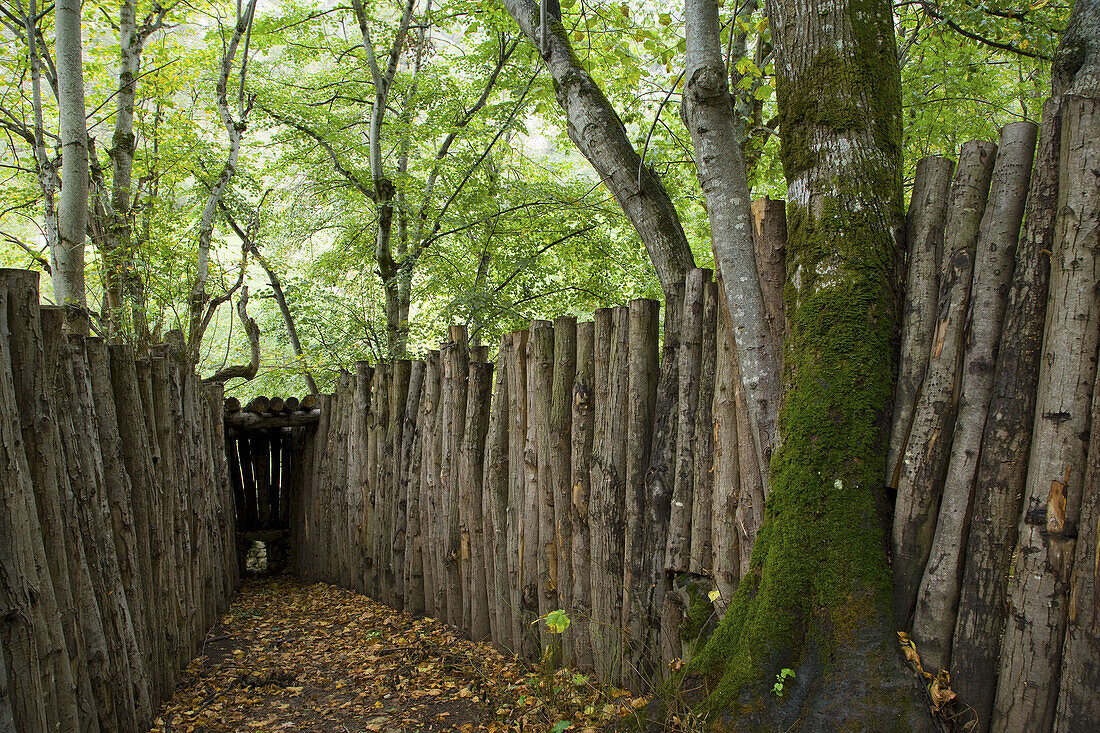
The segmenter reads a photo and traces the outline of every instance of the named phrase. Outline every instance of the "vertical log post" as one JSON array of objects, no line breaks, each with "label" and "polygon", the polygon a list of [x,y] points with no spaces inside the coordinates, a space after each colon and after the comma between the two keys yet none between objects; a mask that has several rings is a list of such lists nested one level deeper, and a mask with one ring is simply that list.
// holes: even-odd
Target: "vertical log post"
[{"label": "vertical log post", "polygon": [[653,437],[658,379],[659,301],[638,298],[629,303],[628,340],[629,344],[627,405],[626,486],[624,501],[625,534],[622,615],[624,651],[624,683],[634,687],[646,680],[650,660],[647,647],[649,612],[646,606],[650,598],[650,571],[647,565],[650,554],[644,545],[647,510],[646,478],[650,464],[650,451]]},{"label": "vertical log post", "polygon": [[[538,613],[541,617],[560,607],[557,590],[557,567],[556,522],[551,465],[551,413],[553,405],[554,331],[550,321],[533,321],[531,325],[531,358],[529,366],[531,416],[535,437],[535,482],[533,487],[536,495],[537,527],[537,575]],[[540,645],[543,651],[556,644],[557,636],[541,621],[537,626],[539,631]]]},{"label": "vertical log post", "polygon": [[892,537],[894,584],[894,618],[900,628],[908,628],[919,585],[928,556],[935,526],[934,511],[940,497],[943,473],[949,455],[958,395],[958,371],[977,238],[989,188],[996,148],[991,142],[971,142],[964,144],[951,192],[946,229],[937,321],[929,360],[906,447],[902,453]]},{"label": "vertical log post", "polygon": [[1059,104],[1048,100],[1044,112],[1038,147],[1013,274],[997,360],[993,393],[984,430],[967,545],[967,555],[953,645],[952,685],[963,703],[973,708],[979,731],[988,730],[994,696],[1002,633],[1007,619],[1006,591],[1022,502],[1034,414],[1043,328],[1045,318],[1058,191],[1058,167],[1061,127]]},{"label": "vertical log post", "polygon": [[508,446],[508,369],[510,336],[502,337],[498,352],[487,438],[484,467],[484,509],[486,541],[486,581],[492,640],[497,647],[509,651],[513,650],[510,604],[507,534],[508,491],[509,481]]}]

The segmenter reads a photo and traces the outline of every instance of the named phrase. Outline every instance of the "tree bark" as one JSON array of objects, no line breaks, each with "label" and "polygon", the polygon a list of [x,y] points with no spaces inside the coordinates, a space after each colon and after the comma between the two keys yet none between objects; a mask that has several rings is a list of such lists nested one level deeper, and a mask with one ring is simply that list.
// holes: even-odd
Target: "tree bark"
[{"label": "tree bark", "polygon": [[408,400],[405,413],[405,423],[402,436],[402,481],[405,487],[407,520],[403,571],[404,609],[414,615],[422,615],[424,611],[423,555],[423,541],[420,504],[422,483],[420,478],[422,456],[423,422],[422,407],[426,391],[425,382],[426,364],[423,360],[412,361],[410,374]]},{"label": "tree bark", "polygon": [[422,421],[421,498],[420,502],[425,604],[425,613],[438,616],[436,605],[436,589],[440,580],[437,576],[435,563],[438,541],[435,524],[438,496],[438,423],[440,415],[440,402],[442,389],[438,351],[430,351],[427,356],[425,377],[426,385]]},{"label": "tree bark", "polygon": [[771,339],[771,348],[782,372],[783,348],[789,333],[783,294],[786,279],[785,258],[787,231],[785,201],[766,198],[754,199],[751,205],[753,228],[753,239],[762,295]]},{"label": "tree bark", "polygon": [[[534,445],[536,461],[535,483],[527,488],[536,491],[537,513],[537,571],[538,613],[541,618],[560,607],[557,589],[557,565],[556,522],[551,450],[551,413],[553,406],[554,331],[551,321],[533,321],[531,325],[529,370],[531,410],[530,415],[534,427],[535,441]],[[537,624],[541,649],[546,650],[554,645],[558,637],[542,621]],[[555,649],[555,658],[560,657],[560,649]]]},{"label": "tree bark", "polygon": [[648,553],[647,566],[649,573],[649,597],[646,603],[650,616],[648,620],[649,638],[646,645],[653,650],[661,649],[661,611],[666,591],[665,554],[676,475],[675,468],[678,424],[677,399],[679,392],[679,355],[683,316],[684,284],[682,281],[664,301],[663,337],[649,468],[646,477],[647,498],[644,543]]},{"label": "tree bark", "polygon": [[949,668],[968,524],[971,511],[971,498],[987,412],[992,393],[998,347],[1035,148],[1037,127],[1028,121],[1005,125],[1001,133],[988,201],[979,232],[961,364],[959,407],[933,540],[919,590],[914,615],[912,640],[917,644],[925,670],[934,674],[938,668]]},{"label": "tree bark", "polygon": [[487,508],[487,575],[488,597],[492,626],[492,640],[497,647],[509,651],[513,649],[511,610],[508,533],[509,456],[508,452],[509,362],[510,336],[504,335],[498,349],[485,459],[485,474],[484,485]]},{"label": "tree bark", "polygon": [[[628,308],[596,310],[595,364],[597,384],[597,412],[594,432],[589,517],[592,576],[592,632],[595,669],[600,678],[620,686],[624,674],[622,648],[622,583],[625,542],[623,517],[626,489],[626,462],[628,387],[629,331]],[[601,342],[607,344],[605,359],[600,360]],[[605,379],[602,391],[599,380],[602,373]]]},{"label": "tree bark", "polygon": [[446,391],[443,396],[443,437],[441,457],[440,484],[443,510],[441,514],[444,532],[443,543],[447,620],[451,625],[460,626],[463,616],[462,578],[465,571],[462,562],[460,542],[460,492],[458,470],[466,413],[468,363],[468,346],[465,326],[453,325],[449,329],[449,341],[441,351],[444,364],[443,384]]},{"label": "tree bark", "polygon": [[[907,674],[898,655],[888,607],[890,580],[882,528],[875,511],[880,506],[894,365],[897,316],[896,268],[902,219],[900,83],[890,6],[886,2],[821,4],[771,0],[767,9],[775,47],[783,167],[788,184],[787,301],[791,330],[785,361],[787,388],[780,409],[782,441],[770,464],[771,491],[750,567],[717,631],[691,665],[709,684],[706,707],[732,724],[765,729],[930,728],[917,684]],[[779,670],[788,666],[796,671],[790,694],[761,707]],[[716,10],[705,7],[708,34],[718,35]]]},{"label": "tree bark", "polygon": [[[555,319],[553,329],[554,336],[553,353],[554,357],[548,446],[551,500],[555,519],[554,544],[555,548],[553,580],[558,595],[558,607],[567,611],[572,607],[573,574],[572,559],[571,450],[572,393],[576,375],[576,343],[577,325],[575,316],[563,316]],[[560,634],[563,660],[572,658],[571,648],[574,634]]]},{"label": "tree bark", "polygon": [[573,50],[566,30],[558,19],[549,19],[545,35],[547,42],[544,47],[540,42],[539,5],[531,0],[506,0],[504,5],[526,37],[539,48],[547,68],[554,81],[555,95],[566,116],[568,136],[594,167],[633,225],[646,248],[667,298],[695,263],[674,206],[657,174],[643,162],[630,142],[626,128],[600,88],[580,62]]},{"label": "tree bark", "polygon": [[301,363],[302,375],[311,394],[318,394],[318,388],[310,369],[304,361],[304,351],[301,345],[299,335],[280,280],[274,270],[260,252],[257,246],[253,245],[251,252],[267,275],[286,327],[289,339],[297,360]]},{"label": "tree bark", "polygon": [[1069,582],[1068,620],[1061,660],[1061,679],[1053,731],[1057,733],[1096,729],[1100,724],[1100,700],[1095,693],[1100,687],[1100,669],[1095,662],[1100,656],[1100,569],[1098,547],[1100,532],[1100,457],[1100,402],[1094,388],[1088,453],[1073,573]]},{"label": "tree bark", "polygon": [[689,273],[685,283],[679,357],[679,394],[677,402],[678,436],[675,465],[675,486],[671,502],[670,517],[664,567],[667,572],[683,573],[689,570],[689,557],[691,546],[691,523],[693,503],[695,430],[699,399],[699,385],[703,332],[703,305],[706,283],[711,277],[711,271],[696,268]]},{"label": "tree bark", "polygon": [[706,199],[715,259],[726,287],[724,295],[732,318],[755,444],[762,476],[767,476],[767,468],[774,446],[781,377],[780,358],[776,350],[777,325],[766,308],[757,261],[750,196],[734,111],[731,105],[726,64],[723,58],[718,25],[717,3],[710,0],[687,0],[685,7],[685,27],[687,39],[683,118],[691,133],[698,177]]},{"label": "tree bark", "polygon": [[1068,582],[1072,571],[1082,493],[1089,408],[1096,371],[1100,301],[1094,288],[1100,265],[1096,233],[1100,223],[1100,191],[1096,171],[1100,170],[1100,152],[1094,142],[1100,138],[1100,100],[1066,95],[1062,98],[1063,114],[1058,215],[1052,261],[1050,296],[1040,368],[1036,414],[1013,576],[1009,583],[1009,612],[1017,622],[1006,625],[992,724],[993,728],[1049,730],[1056,706],[1063,639],[1067,621]]},{"label": "tree bark", "polygon": [[[33,496],[30,472],[23,449],[18,415],[6,408],[0,416],[0,478],[0,608],[3,620],[0,624],[0,645],[6,655],[4,665],[8,671],[9,690],[14,726],[18,730],[45,731],[49,725],[46,707],[47,693],[54,694],[56,687],[51,667],[58,659],[39,631],[45,623],[39,592],[43,582],[34,563],[34,543],[39,541],[38,518],[28,511],[28,498]],[[17,397],[11,371],[12,356],[8,326],[8,296],[0,289],[0,384],[0,395],[5,405],[17,405]]]},{"label": "tree bark", "polygon": [[76,0],[63,0],[55,5],[56,59],[62,156],[62,184],[58,208],[58,241],[51,253],[54,293],[58,303],[66,307],[66,324],[73,333],[87,334],[89,329],[84,272],[85,232],[88,214],[88,194],[89,166],[82,62],[81,3]]},{"label": "tree bark", "polygon": [[[723,299],[719,296],[716,342],[716,368],[714,401],[712,410],[714,438],[712,522],[714,561],[713,574],[719,595],[716,605],[721,616],[725,612],[741,577],[741,547],[737,521],[737,501],[741,486],[738,452],[738,433],[736,392],[741,383],[735,381],[735,348],[728,312]],[[751,548],[744,548],[747,555]],[[718,287],[723,287],[719,278]]]},{"label": "tree bark", "polygon": [[907,443],[917,402],[926,373],[936,322],[940,269],[952,174],[955,162],[945,157],[929,157],[918,161],[906,224],[905,242],[908,262],[908,271],[902,315],[899,367],[888,450],[886,484],[896,489],[901,469],[901,458]]},{"label": "tree bark", "polygon": [[573,586],[571,594],[573,625],[572,656],[568,662],[582,669],[593,669],[593,663],[590,628],[592,587],[591,583],[589,514],[591,461],[595,404],[594,381],[594,322],[585,322],[577,325],[575,379],[572,388],[571,441],[570,454],[571,474],[572,550],[571,554]]},{"label": "tree bark", "polygon": [[636,299],[629,303],[629,335],[627,417],[628,424],[626,453],[625,532],[623,598],[624,683],[633,689],[641,685],[646,678],[652,655],[648,646],[650,585],[649,550],[644,544],[646,519],[648,514],[646,480],[649,466],[655,416],[658,377],[659,301]]},{"label": "tree bark", "polygon": [[[50,587],[42,590],[46,605],[52,592],[57,609],[57,623],[65,647],[54,657],[42,654],[55,678],[53,706],[58,724],[63,728],[79,729],[89,712],[91,690],[78,627],[67,563],[68,556],[61,505],[61,491],[69,490],[56,426],[52,375],[55,365],[45,361],[37,273],[17,270],[0,270],[0,297],[7,297],[7,322],[0,325],[8,328],[11,372],[26,458],[34,491],[33,501],[48,573],[41,581],[50,583]],[[0,360],[0,369],[6,368]]]},{"label": "tree bark", "polygon": [[906,446],[903,451],[893,523],[894,617],[899,629],[909,628],[913,609],[935,530],[935,512],[942,490],[942,483],[948,460],[957,410],[959,371],[976,244],[988,192],[996,148],[992,143],[972,142],[964,144],[949,203],[935,331],[925,375]]},{"label": "tree bark", "polygon": [[461,494],[459,498],[464,508],[465,521],[462,530],[461,547],[464,576],[463,627],[473,642],[489,639],[490,627],[485,568],[484,526],[488,518],[482,516],[484,464],[485,449],[488,430],[492,374],[492,364],[474,360],[469,364],[466,416],[461,464]]}]

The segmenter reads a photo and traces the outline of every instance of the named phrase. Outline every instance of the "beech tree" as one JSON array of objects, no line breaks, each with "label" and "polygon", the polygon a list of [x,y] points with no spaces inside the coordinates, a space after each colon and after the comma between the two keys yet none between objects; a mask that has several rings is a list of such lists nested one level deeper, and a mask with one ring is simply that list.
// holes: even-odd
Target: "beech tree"
[{"label": "beech tree", "polygon": [[[88,215],[88,141],[85,114],[82,59],[81,4],[74,0],[63,0],[55,5],[57,82],[60,119],[60,140],[62,151],[62,184],[58,209],[58,240],[51,253],[54,289],[58,301],[66,306],[66,322],[77,333],[88,333],[84,264],[85,229]],[[28,39],[34,39],[34,33],[28,33]]]},{"label": "beech tree", "polygon": [[[780,668],[795,669],[795,689],[785,702],[761,711],[741,709],[740,715],[761,724],[785,728],[797,722],[811,729],[851,724],[878,729],[926,725],[916,691],[896,652],[890,603],[891,580],[878,510],[884,503],[881,486],[893,379],[898,297],[897,269],[902,218],[900,80],[890,3],[876,1],[824,4],[772,0],[766,4],[775,47],[782,161],[788,186],[787,311],[790,327],[779,421],[779,447],[770,466],[771,493],[750,566],[721,625],[693,667],[709,681],[710,705],[721,707],[763,695]],[[689,49],[715,46],[717,13],[703,0],[689,3]],[[696,144],[698,160],[714,149]]]}]

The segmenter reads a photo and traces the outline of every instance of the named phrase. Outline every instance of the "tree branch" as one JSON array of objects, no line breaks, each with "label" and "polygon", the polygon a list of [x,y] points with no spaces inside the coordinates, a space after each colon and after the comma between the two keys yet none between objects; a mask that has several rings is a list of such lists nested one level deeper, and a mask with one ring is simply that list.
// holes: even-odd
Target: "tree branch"
[{"label": "tree branch", "polygon": [[253,379],[258,371],[260,359],[260,332],[258,326],[253,318],[249,317],[247,312],[248,290],[247,286],[243,286],[237,309],[239,317],[244,325],[250,348],[250,360],[248,364],[228,366],[218,371],[213,375],[204,379],[203,383],[223,383],[233,378],[242,378],[246,381]]}]

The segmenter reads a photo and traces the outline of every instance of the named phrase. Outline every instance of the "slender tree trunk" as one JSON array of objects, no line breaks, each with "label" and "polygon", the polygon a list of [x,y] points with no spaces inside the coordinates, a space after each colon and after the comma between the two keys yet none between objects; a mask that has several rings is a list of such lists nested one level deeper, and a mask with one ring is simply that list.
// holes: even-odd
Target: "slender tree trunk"
[{"label": "slender tree trunk", "polygon": [[[573,50],[567,33],[559,18],[549,17],[545,35],[539,25],[540,7],[534,0],[506,0],[504,5],[527,38],[540,49],[547,68],[554,81],[556,97],[566,116],[569,137],[597,171],[644,242],[664,292],[668,296],[695,264],[674,206],[656,173],[641,160],[630,141],[625,127],[601,89],[582,65]],[[540,42],[540,36],[548,41],[544,47]]]},{"label": "slender tree trunk", "polygon": [[77,0],[62,0],[55,6],[56,58],[62,155],[62,186],[58,210],[58,242],[51,252],[54,292],[58,303],[66,307],[66,324],[74,333],[87,334],[89,329],[85,288],[84,261],[85,232],[88,214],[88,193],[89,171],[82,62],[81,3]]},{"label": "slender tree trunk", "polygon": [[995,381],[982,441],[967,548],[952,654],[953,687],[963,703],[974,709],[979,731],[988,729],[995,691],[1000,642],[1007,617],[1006,593],[1026,477],[1046,307],[1057,198],[1061,115],[1058,103],[1049,99],[1044,108],[1040,139],[1024,216],[1024,226],[1019,240],[996,367]]},{"label": "slender tree trunk", "polygon": [[752,433],[762,474],[766,477],[773,446],[780,387],[779,355],[776,351],[775,333],[765,305],[753,237],[753,218],[744,161],[736,132],[737,121],[730,102],[727,72],[717,28],[717,3],[710,0],[688,0],[685,5],[687,46],[683,116],[692,138],[698,176],[706,198],[714,255],[726,287],[724,295],[731,315],[751,419]]}]

